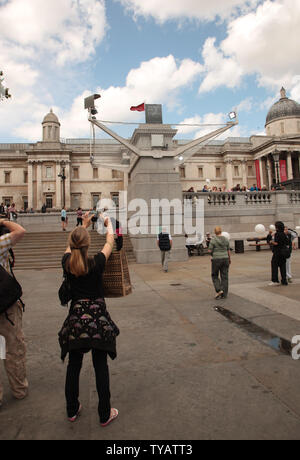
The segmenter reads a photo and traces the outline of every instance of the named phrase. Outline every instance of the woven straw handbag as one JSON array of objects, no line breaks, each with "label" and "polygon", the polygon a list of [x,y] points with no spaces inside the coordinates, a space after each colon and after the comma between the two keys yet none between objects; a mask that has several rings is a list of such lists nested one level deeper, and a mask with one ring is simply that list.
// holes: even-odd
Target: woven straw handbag
[{"label": "woven straw handbag", "polygon": [[109,258],[106,263],[105,269],[103,273],[104,298],[110,298],[123,297],[128,295],[132,293],[132,288],[129,271],[128,263],[125,251],[123,249],[119,251],[114,251]]}]

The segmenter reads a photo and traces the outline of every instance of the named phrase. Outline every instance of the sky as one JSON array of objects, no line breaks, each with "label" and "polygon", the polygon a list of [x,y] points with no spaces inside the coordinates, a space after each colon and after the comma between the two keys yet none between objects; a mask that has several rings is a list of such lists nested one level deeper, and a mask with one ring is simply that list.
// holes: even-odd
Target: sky
[{"label": "sky", "polygon": [[[238,110],[239,124],[225,133],[222,137],[246,137],[256,134],[263,135],[266,116],[269,109],[279,98],[279,92],[282,86],[286,87],[288,97],[300,103],[300,63],[299,56],[300,22],[300,0],[75,0],[0,0],[0,69],[4,72],[5,84],[10,90],[12,99],[0,101],[0,143],[38,142],[42,138],[41,122],[51,108],[61,121],[61,138],[90,138],[90,128],[84,108],[84,98],[97,92],[102,96],[97,102],[98,120],[133,123],[133,125],[112,124],[108,126],[122,136],[130,137],[137,124],[145,122],[145,113],[130,112],[130,106],[143,103],[163,105],[163,123],[201,125],[227,123],[229,111]],[[177,139],[193,139],[214,128],[178,126]],[[97,137],[107,137],[98,128]]]}]

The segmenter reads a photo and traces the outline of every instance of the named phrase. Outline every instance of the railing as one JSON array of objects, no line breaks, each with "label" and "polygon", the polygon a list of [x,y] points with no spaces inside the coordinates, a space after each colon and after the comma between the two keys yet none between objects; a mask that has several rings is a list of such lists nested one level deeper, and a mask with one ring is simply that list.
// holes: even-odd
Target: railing
[{"label": "railing", "polygon": [[270,192],[264,192],[266,191],[262,192],[246,192],[245,195],[245,203],[248,204],[267,204],[272,203],[272,199],[271,194]]},{"label": "railing", "polygon": [[292,191],[294,192],[290,192],[290,200],[292,204],[297,203],[299,203],[300,201],[300,192],[296,192]]},{"label": "railing", "polygon": [[299,205],[300,201],[300,191],[290,191],[286,190],[284,191],[278,191],[272,192],[268,191],[244,192],[199,192],[195,193],[191,192],[183,192],[183,199],[188,200],[195,204],[200,199],[204,200],[205,207],[245,207],[276,205],[283,205],[292,206]]}]

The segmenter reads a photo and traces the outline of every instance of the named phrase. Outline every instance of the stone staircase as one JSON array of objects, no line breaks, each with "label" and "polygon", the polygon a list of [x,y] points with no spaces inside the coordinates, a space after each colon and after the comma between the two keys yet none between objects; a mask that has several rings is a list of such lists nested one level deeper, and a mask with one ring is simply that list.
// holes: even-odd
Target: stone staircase
[{"label": "stone staircase", "polygon": [[[69,232],[42,232],[26,233],[23,239],[14,247],[15,259],[15,266],[14,270],[22,270],[31,269],[36,270],[52,268],[61,268],[61,260],[67,246],[68,236]],[[93,255],[103,248],[105,241],[105,236],[101,235],[94,231],[90,231],[91,239],[91,244],[89,250],[89,255]],[[129,263],[135,263],[136,261],[132,245],[129,236],[126,234],[123,238],[123,248],[126,252],[127,258]]]}]

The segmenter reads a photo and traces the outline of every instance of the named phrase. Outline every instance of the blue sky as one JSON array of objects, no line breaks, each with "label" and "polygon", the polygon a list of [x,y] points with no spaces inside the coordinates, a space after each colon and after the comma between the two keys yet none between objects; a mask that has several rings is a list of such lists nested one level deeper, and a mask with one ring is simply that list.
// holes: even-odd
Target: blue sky
[{"label": "blue sky", "polygon": [[[0,102],[0,142],[35,142],[41,139],[41,121],[51,106],[61,121],[61,137],[66,138],[89,137],[89,126],[83,106],[84,97],[98,91],[102,97],[98,105],[99,119],[138,123],[144,121],[144,114],[130,112],[129,108],[142,102],[163,104],[163,119],[165,123],[184,123],[197,124],[226,122],[228,112],[237,107],[240,124],[224,136],[247,136],[264,133],[265,120],[269,107],[278,99],[281,86],[285,86],[289,97],[300,102],[300,69],[298,46],[300,35],[300,0],[209,0],[76,0],[54,0],[41,4],[41,0],[0,0],[0,41],[1,69],[5,75],[5,83],[10,89],[13,99]],[[203,133],[202,127],[186,128],[180,127],[177,138],[194,138]],[[135,126],[112,125],[112,129],[129,138]],[[97,136],[102,137],[101,131],[97,131]]]}]

